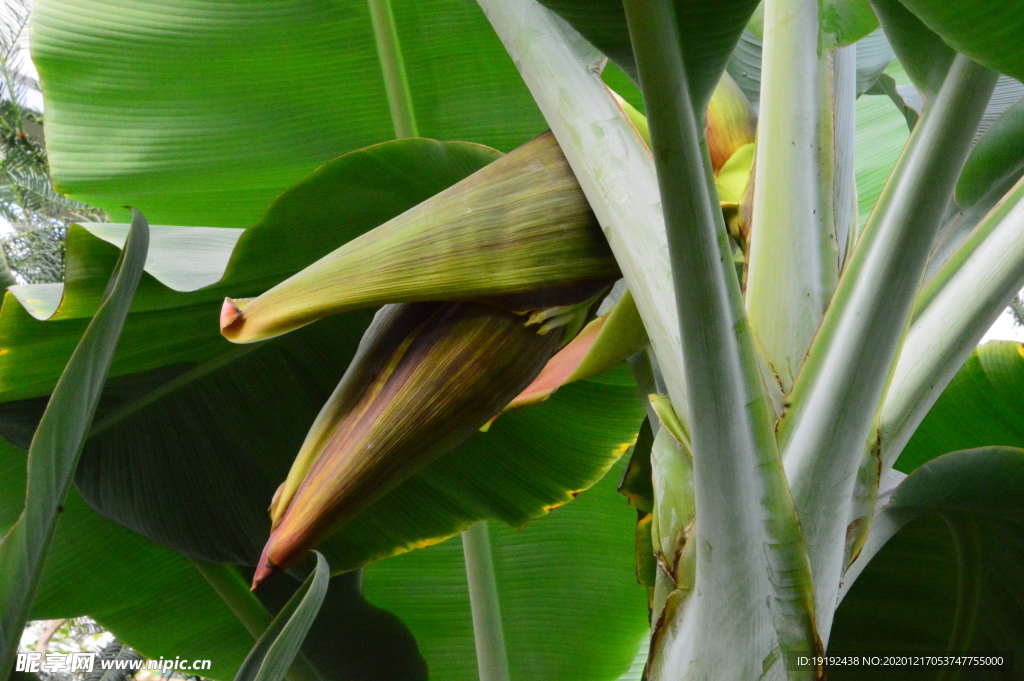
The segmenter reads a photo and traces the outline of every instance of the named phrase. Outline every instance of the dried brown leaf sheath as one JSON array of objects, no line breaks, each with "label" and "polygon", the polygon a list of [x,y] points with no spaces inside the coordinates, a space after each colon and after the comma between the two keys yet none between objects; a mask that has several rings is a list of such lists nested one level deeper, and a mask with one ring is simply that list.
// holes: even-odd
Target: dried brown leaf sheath
[{"label": "dried brown leaf sheath", "polygon": [[293,494],[284,488],[275,510],[280,520],[267,543],[254,580],[254,587],[277,569],[290,568],[334,531],[394,487],[472,435],[534,379],[559,346],[561,330],[543,335],[524,325],[524,317],[488,305],[470,302],[401,304],[385,306],[377,315],[348,371],[315,423],[288,479],[301,480]]}]

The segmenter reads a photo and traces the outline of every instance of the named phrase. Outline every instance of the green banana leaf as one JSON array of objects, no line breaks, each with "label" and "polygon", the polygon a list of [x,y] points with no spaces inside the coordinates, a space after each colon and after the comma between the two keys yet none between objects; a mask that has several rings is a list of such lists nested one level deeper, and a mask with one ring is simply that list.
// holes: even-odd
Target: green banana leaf
[{"label": "green banana leaf", "polygon": [[[234,677],[255,639],[188,559],[101,517],[72,489],[63,503],[63,511],[41,575],[29,619],[52,619],[89,615],[125,643],[149,658],[210,659],[211,667],[203,676],[225,681]],[[319,678],[328,681],[345,681],[355,676],[372,681],[421,681],[427,677],[413,637],[394,615],[368,604],[358,588],[358,572],[332,578],[330,591],[322,612],[326,619],[315,624],[303,650]],[[24,500],[26,460],[25,453],[6,443],[0,443],[0,532],[12,525]],[[277,585],[268,607],[273,611],[285,603],[298,584],[286,576]],[[238,598],[254,598],[240,575]],[[345,613],[345,629],[327,613]]]},{"label": "green banana leaf", "polygon": [[1001,114],[980,138],[967,160],[956,188],[956,199],[958,207],[965,209],[983,201],[989,193],[998,199],[1024,174],[1024,99],[1019,99]]},{"label": "green banana leaf", "polygon": [[905,118],[888,97],[868,95],[859,98],[856,103],[855,177],[858,196],[859,223],[863,226],[874,207],[909,136]]},{"label": "green banana leaf", "polygon": [[1019,3],[1002,0],[899,0],[907,9],[919,18],[921,22],[937,34],[951,47],[987,67],[1018,79],[1024,79],[1024,43],[1020,39],[1024,26],[1024,16]]},{"label": "green banana leaf", "polygon": [[91,321],[62,373],[32,439],[28,457],[23,512],[0,540],[0,674],[6,675],[13,667],[18,645],[63,508],[81,451],[89,431],[120,334],[142,273],[148,250],[148,224],[140,213],[134,210],[131,232],[122,257],[116,265],[98,311]]},{"label": "green banana leaf", "polygon": [[726,65],[726,70],[743,92],[756,113],[759,108],[763,44],[760,38],[748,28],[742,32],[735,48]]},{"label": "green banana leaf", "polygon": [[[30,614],[30,619],[51,619],[88,614],[142,654],[155,658],[178,655],[194,659],[211,659],[210,679],[231,679],[254,640],[186,559],[98,516],[73,489],[64,502],[64,509],[45,564]],[[23,452],[5,443],[0,444],[0,508],[8,519],[12,509],[20,508],[24,495],[26,457]]]},{"label": "green banana leaf", "polygon": [[895,54],[885,35],[883,30],[879,28],[857,43],[856,53],[857,63],[857,87],[856,91],[858,98],[869,90],[878,80],[882,74],[895,58]]},{"label": "green banana leaf", "polygon": [[942,393],[902,452],[895,465],[898,470],[909,473],[933,459],[949,451],[989,446],[1024,447],[1024,406],[1020,397],[1024,388],[1024,348],[1020,343],[1008,341],[989,341],[975,350]]},{"label": "green banana leaf", "polygon": [[[280,0],[226,5],[216,0],[41,0],[33,6],[32,56],[40,75],[46,111],[46,132],[50,166],[57,190],[107,210],[116,219],[121,219],[125,202],[140,207],[154,224],[248,227],[276,195],[321,164],[346,152],[395,138],[368,5],[364,0]],[[392,0],[392,7],[420,135],[443,139],[467,139],[508,151],[543,132],[545,124],[514,66],[476,3],[463,0]]]},{"label": "green banana leaf", "polygon": [[1024,140],[1024,84],[1005,75],[1000,77],[975,136],[975,145],[967,159],[955,190],[955,204],[944,218],[944,223],[936,240],[926,276],[930,277],[966,239],[971,232],[1008,192],[1024,173],[1024,155],[1021,151],[1021,145]]},{"label": "green banana leaf", "polygon": [[[615,489],[627,463],[623,459],[596,486],[580,494],[579,499],[519,531],[491,522],[489,529],[512,681],[611,681],[628,671],[648,630],[646,590],[637,585],[633,553],[636,512]],[[454,538],[442,544],[373,564],[365,569],[364,588],[369,599],[399,615],[415,635],[432,676],[447,681],[476,681],[479,677],[476,670],[473,630],[461,542]]]},{"label": "green banana leaf", "polygon": [[867,36],[879,27],[879,22],[868,0],[827,0],[821,3],[820,20],[823,32],[831,37],[838,46],[845,46],[854,44]]},{"label": "green banana leaf", "polygon": [[[615,490],[624,461],[576,501],[518,531],[491,524],[509,650],[526,666],[514,679],[546,679],[547,665],[564,671],[564,679],[613,680],[626,669],[647,629],[645,591],[635,583],[632,549],[635,512]],[[232,679],[254,640],[188,560],[96,515],[73,490],[69,496],[31,615],[34,620],[89,614],[129,645],[150,657],[179,656],[214,661],[208,678]],[[429,669],[432,678],[474,678],[474,643],[461,549],[457,538],[443,544],[375,564],[367,569],[363,589],[372,602],[407,617],[420,646],[393,614],[367,603],[360,594],[358,571],[333,577],[325,603],[302,651],[323,679],[422,680]],[[25,454],[8,445],[0,445],[0,518],[11,518],[10,509],[23,493]],[[285,574],[266,584],[258,594],[272,612],[288,600],[298,583]]]},{"label": "green banana leaf", "polygon": [[876,518],[862,558],[873,556],[839,605],[828,653],[955,655],[964,654],[1004,656],[1004,665],[944,668],[926,665],[833,667],[828,678],[842,681],[970,679],[976,681],[1019,679],[1024,666],[1024,449],[989,447],[945,454],[918,468],[896,490],[886,508]]}]

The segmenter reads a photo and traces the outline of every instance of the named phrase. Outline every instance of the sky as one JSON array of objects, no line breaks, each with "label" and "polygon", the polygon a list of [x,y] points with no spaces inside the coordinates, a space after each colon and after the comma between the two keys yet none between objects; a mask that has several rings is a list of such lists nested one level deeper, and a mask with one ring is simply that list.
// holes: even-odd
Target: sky
[{"label": "sky", "polygon": [[982,339],[982,343],[992,340],[1011,340],[1020,342],[1024,342],[1024,328],[1015,325],[1009,312],[1004,312],[997,320]]}]

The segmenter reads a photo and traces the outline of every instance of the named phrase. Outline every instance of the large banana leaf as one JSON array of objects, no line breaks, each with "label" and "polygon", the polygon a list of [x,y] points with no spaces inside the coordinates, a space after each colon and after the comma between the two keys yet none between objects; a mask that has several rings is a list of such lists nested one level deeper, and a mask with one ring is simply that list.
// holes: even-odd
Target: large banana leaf
[{"label": "large banana leaf", "polygon": [[[333,316],[266,343],[236,347],[221,339],[216,322],[223,295],[246,296],[265,290],[341,244],[440,191],[495,158],[495,151],[477,145],[410,140],[382,144],[344,156],[296,185],[270,207],[260,222],[240,237],[221,281],[191,293],[178,293],[147,277],[128,322],[111,372],[117,376],[105,395],[75,481],[84,498],[104,515],[161,544],[200,559],[254,565],[270,528],[266,509],[318,411],[343,372],[370,317],[370,311]],[[341,571],[453,535],[479,519],[495,518],[518,526],[573,498],[571,493],[594,484],[633,440],[643,415],[628,374],[622,369],[569,387],[545,403],[506,415],[487,433],[479,435],[382,499],[323,548],[333,570]],[[95,296],[102,267],[118,250],[77,227],[69,240],[69,276],[62,305],[48,322],[32,318],[11,294],[0,312],[0,335],[7,353],[0,356],[0,399],[27,398],[0,405],[9,438],[29,430],[42,395],[52,386],[52,369],[81,320],[74,318]],[[173,246],[178,228],[154,227],[155,245]],[[146,269],[174,260],[157,248]],[[117,243],[115,226],[89,227]],[[166,281],[188,278],[165,267],[159,274]],[[231,247],[226,239],[207,242],[210,249]]]},{"label": "large banana leaf", "polygon": [[[1005,657],[1002,666],[954,666],[948,669],[929,665],[836,667],[830,670],[829,679],[865,681],[903,679],[935,680],[957,678],[975,681],[1019,679],[1024,658],[1024,449],[993,447],[956,452],[941,456],[917,469],[896,489],[887,507],[876,518],[861,560],[873,557],[856,579],[838,609],[830,643],[830,653],[949,655],[966,654]],[[857,561],[850,573],[861,569]]]},{"label": "large banana leaf", "polygon": [[[633,550],[636,513],[615,490],[625,466],[623,460],[596,486],[580,495],[578,500],[519,531],[490,522],[491,543],[512,681],[593,681],[617,679],[628,670],[647,631],[645,590],[636,584]],[[461,542],[454,540],[374,564],[365,570],[364,587],[369,599],[399,614],[414,633],[433,677],[450,681],[475,681],[479,678],[475,663],[473,630]]]},{"label": "large banana leaf", "polygon": [[[614,679],[628,663],[646,629],[645,593],[635,583],[630,545],[634,513],[614,491],[618,469],[576,502],[520,531],[492,526],[509,645],[526,668],[516,679],[545,679],[546,664],[565,671],[567,679]],[[254,641],[187,560],[99,517],[71,492],[31,617],[37,619],[89,614],[143,654],[153,657],[172,655],[214,660],[209,678],[230,679]],[[456,539],[441,546],[377,564],[366,574],[365,589],[372,600],[409,618],[432,676],[448,679],[473,678],[474,660],[472,630],[461,550]],[[365,604],[353,573],[332,578],[328,598],[303,650],[309,660],[327,679],[425,679],[411,637],[389,613]],[[23,489],[24,453],[0,444],[0,517],[6,518]],[[282,575],[262,596],[273,609],[284,603],[297,583]],[[577,654],[587,661],[577,665]]]},{"label": "large banana leaf", "polygon": [[[152,659],[163,658],[211,659],[211,668],[203,675],[216,680],[232,679],[255,640],[189,560],[97,515],[73,489],[66,499],[29,615],[30,619],[50,619],[89,615],[136,651]],[[367,604],[358,587],[358,573],[335,577],[323,612],[346,613],[346,629],[327,617],[315,625],[303,649],[323,681],[346,681],[354,675],[372,681],[420,681],[426,675],[411,634],[394,615]],[[26,454],[8,444],[0,442],[0,532],[6,531],[24,502]],[[298,583],[284,579],[276,586],[281,597],[270,605],[274,610],[285,602]],[[252,597],[240,577],[241,597]]]},{"label": "large banana leaf", "polygon": [[[615,490],[622,464],[577,501],[518,531],[491,524],[508,646],[519,662],[513,668],[514,680],[547,679],[546,669],[560,669],[565,679],[614,680],[628,665],[647,629],[645,593],[635,582],[632,551],[634,512]],[[67,501],[31,615],[35,620],[88,614],[147,657],[179,656],[214,661],[208,678],[232,679],[254,640],[188,560],[96,515],[73,490]],[[424,678],[475,678],[474,644],[462,552],[456,539],[441,545],[374,564],[367,571],[363,588],[373,603],[401,613],[418,640],[391,613],[367,603],[360,594],[359,572],[333,577],[326,601],[302,651],[313,666],[326,680],[418,681]],[[13,519],[24,492],[24,452],[0,443],[0,531]],[[266,584],[259,594],[272,612],[285,603],[298,583],[284,574]]]},{"label": "large banana leaf", "polygon": [[[73,489],[63,504],[64,508],[41,578],[30,614],[30,619],[48,619],[89,614],[126,643],[149,657],[178,656],[213,660],[210,678],[230,679],[254,641],[188,560],[96,515]],[[5,443],[0,444],[0,531],[6,531],[24,500],[26,458],[24,453]]]},{"label": "large banana leaf", "polygon": [[[240,227],[253,223],[270,200],[319,164],[343,152],[392,137],[380,68],[374,59],[369,16],[364,2],[277,2],[244,8],[212,2],[71,3],[39,1],[32,46],[44,81],[52,166],[60,188],[113,210],[130,198],[161,223]],[[350,176],[356,188],[337,194],[321,213],[303,211],[284,220],[270,214],[241,239],[221,283],[189,294],[168,292],[156,279],[182,291],[200,287],[179,268],[158,273],[154,262],[126,330],[131,350],[115,357],[116,390],[108,391],[88,457],[94,457],[95,480],[112,471],[121,478],[97,486],[95,497],[124,511],[128,522],[148,524],[147,532],[202,546],[199,555],[252,559],[268,528],[264,509],[314,415],[340,375],[370,315],[357,313],[329,319],[269,344],[233,349],[221,341],[214,325],[220,297],[257,294],[346,241],[428,197],[479,167],[483,149],[471,169],[452,148],[405,163],[372,162],[373,150]],[[487,455],[524,454],[498,473],[486,457],[441,476],[440,486],[425,480],[419,493],[436,502],[431,513],[416,515],[447,533],[488,514],[524,522],[597,479],[637,429],[631,383],[621,371],[564,392],[543,405],[508,415],[493,427],[491,442],[475,445]],[[543,123],[509,59],[473,2],[393,2],[421,134],[469,138],[508,150],[543,130]],[[70,245],[68,295],[52,321],[36,322],[10,295],[0,319],[0,334],[22,360],[0,368],[0,390],[7,400],[5,433],[24,435],[53,381],[48,359],[66,353],[65,337],[90,307],[89,294],[118,251],[93,236],[118,244],[118,235],[94,227],[72,229]],[[178,490],[168,489],[163,469],[142,476],[122,475],[129,460],[113,458],[118,439],[134,446],[155,444],[148,463],[175,453],[192,454],[173,470]],[[54,310],[61,291],[51,287],[17,291],[23,302],[42,319]],[[200,238],[222,252],[228,237],[169,229],[169,241]],[[133,111],[118,118],[108,114],[111,104],[132,95]],[[437,540],[431,532],[414,532],[400,547]],[[417,520],[396,507],[387,514],[400,524]],[[508,483],[502,494],[489,493],[492,478]],[[149,501],[155,491],[160,498],[137,514],[132,504]],[[208,494],[189,495],[188,487],[209,484]],[[192,527],[168,527],[183,513]],[[448,503],[453,483],[464,505]],[[399,547],[387,536],[385,554]],[[588,570],[584,554],[575,566]],[[531,492],[521,499],[516,485]]]},{"label": "large banana leaf", "polygon": [[1010,75],[1018,79],[1024,79],[1024,41],[1020,40],[1024,25],[1024,13],[1019,3],[1005,0],[898,0],[955,50],[994,70]]},{"label": "large banana leaf", "polygon": [[1021,399],[1024,389],[1024,348],[1020,343],[1008,341],[990,341],[975,350],[944,391],[916,431],[896,462],[896,468],[904,472],[910,472],[948,451],[990,446],[1024,447],[1024,403]]},{"label": "large banana leaf", "polygon": [[[613,680],[627,668],[647,628],[645,593],[635,582],[632,548],[635,513],[614,489],[622,464],[575,502],[519,530],[491,524],[509,650],[514,654],[513,680],[548,679],[548,665],[566,679]],[[231,679],[254,641],[187,559],[98,516],[73,492],[67,501],[32,614],[33,620],[87,614],[144,654],[213,659],[212,679]],[[326,601],[303,649],[311,665],[328,680],[418,681],[424,678],[475,679],[475,655],[463,556],[457,539],[438,546],[374,564],[367,571],[364,587],[373,603],[399,612],[413,630],[427,665],[425,671],[411,635],[389,612],[368,604],[359,594],[358,573],[352,572],[333,578]],[[11,510],[24,496],[25,454],[0,443],[0,530],[14,517]],[[273,611],[285,603],[298,583],[284,575],[267,583],[259,595]]]},{"label": "large banana leaf", "polygon": [[[275,196],[319,165],[346,152],[395,137],[368,6],[364,0],[272,0],[268,2],[225,4],[216,0],[38,0],[33,9],[32,52],[43,87],[50,166],[59,190],[120,215],[125,202],[137,206],[158,224],[247,227]],[[507,151],[544,131],[543,121],[510,59],[475,3],[464,0],[396,0],[391,3],[420,134],[441,139],[469,139]]]},{"label": "large banana leaf", "polygon": [[[1024,602],[1024,515],[1024,450],[1024,413],[1019,396],[1024,385],[1024,356],[1020,343],[994,340],[978,348],[964,364],[918,428],[897,462],[897,469],[913,474],[898,487],[885,511],[876,518],[866,553],[878,552],[862,571],[839,608],[830,646],[833,651],[872,650],[941,652],[954,645],[970,651],[1012,654],[1020,665],[1024,615],[1019,604]],[[941,679],[936,669],[864,669],[834,669],[830,679]],[[1020,668],[1013,670],[964,669],[961,679],[1018,679]]]},{"label": "large banana leaf", "polygon": [[858,201],[859,223],[863,226],[874,207],[898,159],[909,136],[905,118],[886,96],[861,96],[856,102],[856,139],[855,172]]},{"label": "large banana leaf", "polygon": [[967,208],[979,203],[990,204],[1006,193],[1024,172],[1024,99],[1017,99],[998,116],[980,138],[968,159],[957,185],[956,198],[959,208]]}]

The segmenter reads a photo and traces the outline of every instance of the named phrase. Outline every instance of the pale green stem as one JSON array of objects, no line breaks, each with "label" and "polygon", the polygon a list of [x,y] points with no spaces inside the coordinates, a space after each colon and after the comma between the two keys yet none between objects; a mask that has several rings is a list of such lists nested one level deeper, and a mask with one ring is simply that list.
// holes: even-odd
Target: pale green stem
[{"label": "pale green stem", "polygon": [[[195,559],[190,559],[194,567],[206,580],[251,635],[258,640],[270,624],[273,617],[253,593],[237,568],[227,565],[211,563]],[[290,681],[322,681],[322,677],[312,667],[301,651],[294,659],[286,677]]]},{"label": "pale green stem", "polygon": [[839,252],[839,266],[840,272],[852,251],[858,235],[858,209],[855,176],[857,62],[857,44],[836,49],[833,53],[832,62],[833,87],[834,161],[833,208]]},{"label": "pale green stem", "polygon": [[[563,150],[602,227],[633,294],[656,355],[675,411],[684,418],[688,412],[680,331],[663,213],[653,159],[637,132],[599,78],[602,56],[567,24],[531,0],[478,0],[505,46]],[[693,663],[688,672],[710,678],[784,679],[786,672],[777,651],[791,642],[788,633],[758,624],[772,622],[785,629],[798,628],[801,650],[814,649],[806,637],[810,622],[807,613],[812,598],[805,556],[802,570],[776,560],[793,546],[788,537],[764,536],[779,526],[775,515],[778,489],[764,495],[764,477],[772,476],[785,487],[777,457],[768,466],[738,465],[736,458],[747,453],[724,450],[705,458],[710,465],[721,465],[724,481],[744,486],[740,493],[705,494],[711,516],[717,509],[736,514],[738,524],[714,523],[726,543],[714,543],[715,569],[705,570],[705,597],[687,599],[699,606],[677,614],[667,628],[679,647],[669,646],[677,656],[695,653],[676,667],[666,659],[665,676],[652,674],[651,679],[679,678],[677,671]],[[736,350],[736,334],[731,327],[722,341],[729,353]],[[727,620],[730,637],[712,636],[720,620]],[[789,515],[782,514],[784,530],[796,527],[791,504]],[[742,312],[737,288],[728,310]],[[760,390],[760,380],[753,361],[748,369]],[[702,641],[688,647],[696,638],[686,636],[695,629]],[[720,248],[716,236],[712,236],[712,248]],[[734,542],[745,544],[743,550],[734,550]],[[763,400],[750,408],[765,409]],[[773,442],[769,424],[765,438]]]},{"label": "pale green stem", "polygon": [[958,369],[969,356],[990,326],[1024,285],[1024,180],[1021,180],[979,224],[961,246],[946,262],[919,295],[916,313],[898,361],[893,380],[882,411],[882,475],[890,470],[909,439]]},{"label": "pale green stem", "polygon": [[624,5],[645,102],[664,215],[680,325],[692,444],[696,527],[690,539],[696,546],[694,595],[686,599],[689,616],[674,617],[652,654],[651,679],[673,679],[688,671],[700,678],[714,667],[721,678],[783,678],[783,663],[765,663],[774,653],[815,649],[810,571],[776,443],[750,330],[746,319],[728,237],[715,189],[703,133],[694,113],[672,0],[625,0]]},{"label": "pale green stem", "polygon": [[746,302],[751,326],[784,392],[789,392],[839,279],[839,243],[834,195],[836,170],[835,87],[832,50],[822,47],[818,0],[766,0],[764,18],[763,82],[758,126],[753,218]]},{"label": "pale green stem", "polygon": [[390,0],[368,0],[378,54],[381,63],[388,100],[396,137],[400,139],[419,136],[409,85]]},{"label": "pale green stem", "polygon": [[863,459],[863,443],[869,440],[904,334],[911,309],[943,213],[997,76],[964,57],[958,57],[937,99],[917,125],[860,238],[791,394],[792,406],[779,424],[779,440],[784,450],[786,470],[803,527],[814,574],[819,634],[827,643],[845,557],[847,532],[853,497],[864,498],[877,490],[877,477],[868,483],[866,494],[856,490],[858,473]]},{"label": "pale green stem", "polygon": [[484,521],[476,524],[464,531],[462,536],[471,605],[480,681],[510,681],[499,600],[487,523]]}]

